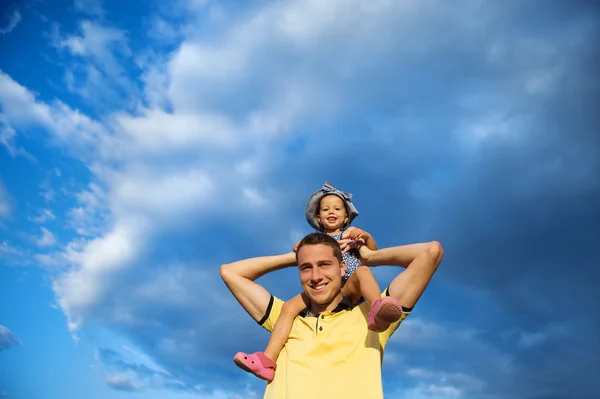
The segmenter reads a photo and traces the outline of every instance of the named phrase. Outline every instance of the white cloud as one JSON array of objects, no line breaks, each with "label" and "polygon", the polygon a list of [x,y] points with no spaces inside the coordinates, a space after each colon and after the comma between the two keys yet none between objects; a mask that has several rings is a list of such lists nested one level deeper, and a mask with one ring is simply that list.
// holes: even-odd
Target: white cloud
[{"label": "white cloud", "polygon": [[178,26],[163,18],[159,16],[156,16],[151,19],[150,26],[148,32],[148,36],[160,42],[170,43],[182,37],[184,26]]},{"label": "white cloud", "polygon": [[43,247],[47,247],[54,246],[57,242],[55,237],[53,233],[47,229],[43,227],[41,228],[42,234],[43,235],[36,240],[37,245]]},{"label": "white cloud", "polygon": [[7,241],[2,241],[0,244],[0,256],[3,260],[3,263],[8,265],[25,266],[31,264],[31,255],[24,249],[14,245]]},{"label": "white cloud", "polygon": [[19,10],[15,11],[11,14],[10,19],[5,27],[0,28],[0,34],[4,35],[9,33],[14,30],[21,21],[22,17],[19,11],[17,11]]},{"label": "white cloud", "polygon": [[55,193],[53,189],[49,188],[45,189],[43,189],[40,193],[41,197],[47,202],[53,202],[55,199]]},{"label": "white cloud", "polygon": [[118,116],[116,122],[120,127],[133,148],[137,151],[158,154],[171,150],[183,149],[192,150],[208,146],[225,147],[232,146],[238,143],[240,138],[237,133],[238,127],[232,124],[230,119],[222,115],[199,114],[190,112],[173,114],[157,109],[144,110],[141,116],[122,115]]},{"label": "white cloud", "polygon": [[[165,60],[166,56],[159,54],[152,50],[148,50],[142,52],[136,56],[135,61],[137,66],[143,71],[139,78],[143,85],[143,102],[154,112],[159,113],[164,111],[168,105],[168,100],[165,95],[168,85],[168,81],[169,77],[165,70]],[[127,115],[123,115],[122,118],[127,119]]]},{"label": "white cloud", "polygon": [[12,201],[9,195],[7,190],[4,185],[2,181],[0,181],[0,217],[6,217],[10,215],[12,208]]},{"label": "white cloud", "polygon": [[133,262],[140,251],[146,236],[144,222],[131,218],[121,220],[112,230],[103,236],[92,239],[84,243],[82,248],[68,248],[62,256],[68,260],[70,264],[79,266],[55,279],[53,283],[53,288],[59,299],[59,303],[69,319],[70,328],[72,332],[80,326],[87,311],[106,294],[109,275],[125,268],[133,266]]},{"label": "white cloud", "polygon": [[7,241],[3,241],[0,245],[0,254],[9,255],[21,255],[24,253],[19,249],[15,247],[14,247],[9,243]]},{"label": "white cloud", "polygon": [[76,233],[82,236],[91,237],[100,235],[105,231],[105,227],[109,219],[108,210],[108,206],[105,192],[98,184],[90,183],[87,189],[80,192],[75,195],[79,205],[69,211],[69,223]]},{"label": "white cloud", "polygon": [[[79,23],[80,36],[76,34],[61,36],[59,32],[55,31],[53,40],[56,47],[66,51],[74,57],[73,62],[64,74],[69,89],[77,93],[90,103],[97,106],[105,107],[104,102],[109,101],[113,104],[130,105],[129,100],[123,102],[123,97],[126,92],[129,97],[135,92],[135,88],[123,64],[132,55],[125,32],[121,30],[96,21],[85,20]],[[81,75],[86,78],[82,79],[75,78]]]},{"label": "white cloud", "polygon": [[[91,189],[79,193],[77,205],[69,212],[73,228],[87,239],[58,253],[37,257],[47,264],[68,261],[70,270],[56,278],[53,287],[73,329],[94,315],[94,306],[106,299],[120,274],[135,266],[155,234],[192,224],[199,215],[215,217],[221,211],[233,218],[260,211],[264,204],[277,205],[285,196],[273,192],[260,180],[276,163],[274,155],[284,147],[286,138],[307,120],[313,122],[326,119],[344,104],[346,87],[353,75],[373,71],[371,64],[360,60],[385,56],[393,44],[381,44],[380,37],[390,30],[402,36],[415,27],[410,22],[421,10],[407,3],[384,3],[370,7],[359,1],[344,2],[295,1],[271,4],[249,18],[234,22],[229,34],[215,41],[192,37],[181,43],[169,57],[147,55],[148,60],[157,62],[144,70],[146,108],[138,107],[135,113],[109,113],[101,123],[59,101],[44,103],[4,73],[0,73],[0,102],[9,127],[16,131],[34,126],[45,128],[52,143],[69,149],[71,154],[86,164],[93,175]],[[84,72],[84,88],[95,88],[110,81],[126,91],[134,103],[141,102],[121,61],[132,55],[125,32],[96,21],[82,21],[77,34],[55,35],[54,45],[82,61],[70,71],[74,89],[81,83],[76,73]],[[336,37],[345,37],[354,42],[353,48],[344,47]],[[288,54],[291,60],[305,59],[303,66],[280,58],[280,54]],[[309,71],[325,71],[319,78]],[[316,45],[328,50],[314,52]],[[101,95],[90,90],[85,96]],[[120,315],[129,314],[125,308]]]},{"label": "white cloud", "polygon": [[42,224],[47,222],[47,221],[56,219],[56,217],[53,212],[49,209],[42,209],[38,215],[38,216],[29,219],[32,221],[36,223]]},{"label": "white cloud", "polygon": [[[118,147],[104,125],[83,114],[79,110],[73,109],[58,100],[50,105],[36,100],[32,92],[20,85],[4,72],[0,71],[0,103],[5,119],[15,130],[39,127],[45,129],[49,134],[48,141],[51,146],[57,146],[67,149],[73,157],[85,163],[90,162],[95,158],[112,159],[122,154],[122,150]],[[54,201],[54,190],[49,186],[49,182],[43,182],[42,187],[42,196],[48,201]]]},{"label": "white cloud", "polygon": [[[155,19],[154,32],[163,37],[185,39],[169,54],[133,54],[124,31],[91,20],[80,23],[78,34],[56,35],[55,45],[80,61],[66,71],[72,89],[89,99],[104,102],[103,86],[115,82],[111,90],[125,93],[127,111],[112,112],[113,102],[105,102],[108,109],[98,121],[58,100],[46,103],[35,98],[33,93],[0,71],[0,104],[12,144],[17,132],[36,126],[46,131],[52,145],[64,148],[87,167],[92,179],[75,197],[77,204],[68,212],[69,224],[79,236],[55,253],[35,255],[43,265],[64,266],[52,284],[72,331],[92,321],[133,331],[153,332],[157,341],[146,342],[146,348],[164,363],[180,365],[184,370],[202,370],[202,341],[211,327],[199,315],[219,297],[217,274],[203,274],[195,269],[217,270],[216,263],[173,265],[160,259],[147,259],[155,248],[169,245],[155,239],[176,232],[179,237],[224,215],[239,222],[253,213],[277,209],[293,194],[274,192],[264,178],[277,172],[291,139],[311,135],[311,126],[328,126],[326,121],[337,121],[346,109],[369,113],[361,106],[386,97],[405,91],[411,64],[450,44],[436,39],[428,27],[435,26],[448,33],[456,27],[440,20],[439,14],[465,11],[448,11],[438,2],[325,2],[315,0],[272,3],[231,24],[226,34],[218,37],[195,36],[166,25],[164,19]],[[454,331],[427,321],[409,319],[398,333],[400,345],[439,351],[447,349],[448,337],[459,346],[474,346],[488,370],[507,371],[513,359],[481,339],[479,330]],[[466,143],[513,139],[523,127],[503,113],[493,109],[467,120],[456,132]],[[454,397],[468,388],[475,390],[478,382],[444,369],[426,375],[413,369],[415,375],[429,382],[410,391],[411,397]],[[328,147],[332,134],[323,130],[310,141],[314,151],[322,149],[327,156],[360,149],[343,142]],[[142,390],[134,375],[112,373],[105,380],[110,386]],[[520,76],[522,90],[544,94],[552,84],[551,78],[531,82]],[[134,58],[141,72],[141,89],[134,88],[122,59]],[[290,247],[301,230],[287,227],[280,236]],[[401,364],[406,358],[392,351],[386,355],[386,363]],[[460,37],[478,37],[476,27],[461,27]],[[175,319],[179,313],[187,320],[168,324],[167,315]],[[385,81],[385,88],[373,80],[373,75]],[[524,343],[537,342],[534,336],[522,339]],[[55,198],[48,184],[46,199]],[[86,6],[95,15],[103,14],[93,7]],[[278,227],[286,221],[282,210]],[[398,128],[389,134],[396,140]],[[314,157],[315,165],[324,159]],[[230,348],[207,348],[216,351]]]},{"label": "white cloud", "polygon": [[105,12],[101,0],[75,0],[74,4],[76,9],[81,12],[89,15],[101,18],[105,17]]},{"label": "white cloud", "polygon": [[35,160],[35,158],[21,147],[17,145],[15,139],[16,133],[14,129],[6,123],[6,119],[3,114],[0,114],[0,144],[2,144],[8,152],[11,157],[14,158],[17,156],[23,156],[31,160]]},{"label": "white cloud", "polygon": [[186,217],[192,212],[212,200],[215,192],[215,185],[209,173],[197,168],[181,169],[170,171],[165,168],[159,173],[154,169],[141,166],[135,166],[128,170],[111,174],[107,179],[112,187],[111,200],[114,204],[112,210],[116,215],[124,217],[131,212],[141,213],[153,218],[158,218],[157,222],[167,224],[169,220],[174,221],[179,217]]}]

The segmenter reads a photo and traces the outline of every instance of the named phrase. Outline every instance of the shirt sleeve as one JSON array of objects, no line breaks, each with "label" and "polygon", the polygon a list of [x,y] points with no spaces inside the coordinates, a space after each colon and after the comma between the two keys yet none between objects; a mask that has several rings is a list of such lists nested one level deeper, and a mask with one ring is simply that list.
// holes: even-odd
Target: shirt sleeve
[{"label": "shirt sleeve", "polygon": [[277,320],[281,313],[281,311],[284,301],[272,295],[264,316],[258,323],[261,326],[268,331],[271,332]]}]

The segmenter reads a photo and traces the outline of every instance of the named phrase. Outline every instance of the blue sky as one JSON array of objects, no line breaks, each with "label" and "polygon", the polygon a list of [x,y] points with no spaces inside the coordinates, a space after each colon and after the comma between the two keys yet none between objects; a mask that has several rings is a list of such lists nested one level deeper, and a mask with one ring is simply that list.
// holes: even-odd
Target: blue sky
[{"label": "blue sky", "polygon": [[[209,399],[262,397],[263,383],[235,368],[231,357],[238,351],[261,350],[269,337],[237,305],[218,276],[219,265],[241,258],[285,252],[310,229],[303,216],[306,199],[327,180],[353,195],[360,214],[354,224],[371,232],[381,247],[437,239],[445,248],[445,260],[415,310],[394,336],[385,355],[383,376],[386,399],[587,398],[599,395],[595,375],[600,367],[599,270],[600,204],[600,79],[598,75],[600,15],[595,1],[488,1],[261,1],[242,6],[232,1],[191,0],[126,2],[86,0],[26,1],[1,2],[0,17],[0,398],[37,399],[205,398]],[[300,290],[296,272],[291,268],[260,280],[273,293],[287,299]],[[374,270],[383,287],[399,270],[383,267]]]}]

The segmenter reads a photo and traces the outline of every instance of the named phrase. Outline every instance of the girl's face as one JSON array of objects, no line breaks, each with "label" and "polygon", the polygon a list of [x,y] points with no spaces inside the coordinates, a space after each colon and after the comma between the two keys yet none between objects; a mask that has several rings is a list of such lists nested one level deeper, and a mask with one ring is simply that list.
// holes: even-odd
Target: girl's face
[{"label": "girl's face", "polygon": [[346,209],[343,200],[336,195],[331,194],[321,198],[318,216],[318,220],[327,232],[333,232],[338,230],[348,221]]}]

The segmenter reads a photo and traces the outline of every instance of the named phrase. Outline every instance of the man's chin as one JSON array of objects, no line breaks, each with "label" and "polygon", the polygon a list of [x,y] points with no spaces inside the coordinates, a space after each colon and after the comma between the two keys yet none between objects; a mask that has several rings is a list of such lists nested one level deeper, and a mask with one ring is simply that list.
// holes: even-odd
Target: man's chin
[{"label": "man's chin", "polygon": [[305,292],[309,298],[312,303],[316,305],[326,305],[332,302],[335,298],[335,296],[330,293],[319,293],[321,294],[307,293]]}]

